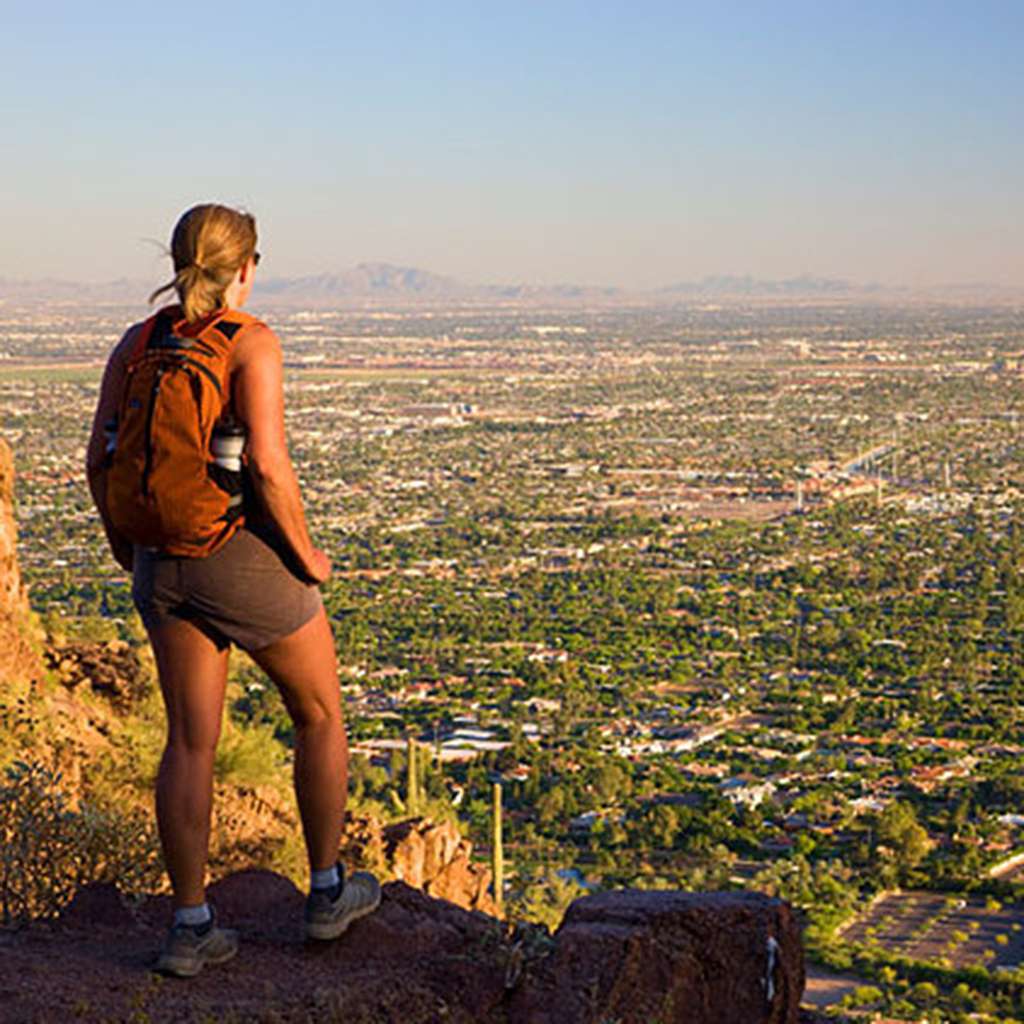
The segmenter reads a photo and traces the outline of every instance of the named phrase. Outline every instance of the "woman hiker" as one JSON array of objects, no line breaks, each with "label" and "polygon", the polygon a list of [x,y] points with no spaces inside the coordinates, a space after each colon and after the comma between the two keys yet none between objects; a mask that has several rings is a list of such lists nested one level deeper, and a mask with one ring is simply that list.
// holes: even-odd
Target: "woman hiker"
[{"label": "woman hiker", "polygon": [[106,367],[86,458],[90,488],[117,562],[133,574],[133,597],[153,646],[167,717],[167,739],[156,783],[156,810],[161,846],[173,890],[175,918],[155,967],[164,973],[192,977],[206,964],[229,960],[237,951],[237,933],[218,926],[206,901],[204,884],[210,823],[214,758],[222,715],[230,644],[243,648],[278,687],[295,727],[294,783],[312,875],[303,923],[308,939],[332,939],[380,904],[380,883],[366,871],[347,876],[337,858],[346,800],[348,755],[331,629],[316,585],[330,577],[330,561],[310,540],[297,481],[285,443],[281,345],[270,327],[241,310],[249,296],[260,257],[253,216],[221,205],[204,203],[185,212],[170,240],[175,278],[151,297],[173,289],[180,302],[131,327],[114,349]]}]

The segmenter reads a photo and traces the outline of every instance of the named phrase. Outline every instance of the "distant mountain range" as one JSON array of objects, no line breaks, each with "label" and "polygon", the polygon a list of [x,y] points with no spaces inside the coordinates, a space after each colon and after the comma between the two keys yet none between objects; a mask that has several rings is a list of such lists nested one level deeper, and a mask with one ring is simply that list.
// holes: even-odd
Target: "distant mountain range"
[{"label": "distant mountain range", "polygon": [[[712,300],[716,298],[816,298],[901,296],[907,291],[874,285],[859,285],[844,280],[806,275],[782,280],[767,280],[746,276],[712,275],[695,282],[680,282],[661,288],[647,290],[577,285],[531,285],[523,284],[477,285],[417,268],[368,262],[338,273],[259,279],[253,302],[287,306],[338,307],[414,306],[448,304],[529,306],[632,305],[661,305],[690,300]],[[50,279],[20,280],[0,278],[0,300],[19,302],[55,301],[129,303],[142,303],[157,284],[137,279],[122,279],[101,283],[84,283]],[[993,291],[979,285],[980,294]]]},{"label": "distant mountain range", "polygon": [[382,263],[362,263],[347,271],[290,278],[269,278],[256,282],[261,295],[278,299],[296,299],[302,302],[311,299],[418,298],[453,298],[472,295],[477,289],[454,279],[419,269]]},{"label": "distant mountain range", "polygon": [[660,294],[687,295],[833,295],[883,291],[882,287],[876,284],[864,285],[855,285],[845,280],[811,276],[807,275],[781,280],[768,280],[755,278],[749,275],[742,276],[719,275],[705,277],[699,282],[683,282],[657,290]]}]

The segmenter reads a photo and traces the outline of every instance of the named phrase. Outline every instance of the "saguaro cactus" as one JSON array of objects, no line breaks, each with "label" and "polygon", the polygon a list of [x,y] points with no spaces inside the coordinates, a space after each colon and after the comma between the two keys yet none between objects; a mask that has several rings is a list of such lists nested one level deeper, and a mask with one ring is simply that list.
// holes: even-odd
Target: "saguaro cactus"
[{"label": "saguaro cactus", "polygon": [[407,741],[407,787],[406,804],[409,814],[419,814],[420,806],[416,757],[417,759],[416,741],[410,736]]},{"label": "saguaro cactus", "polygon": [[495,781],[492,790],[492,857],[493,893],[495,903],[499,911],[502,909],[503,889],[502,791],[501,784]]}]

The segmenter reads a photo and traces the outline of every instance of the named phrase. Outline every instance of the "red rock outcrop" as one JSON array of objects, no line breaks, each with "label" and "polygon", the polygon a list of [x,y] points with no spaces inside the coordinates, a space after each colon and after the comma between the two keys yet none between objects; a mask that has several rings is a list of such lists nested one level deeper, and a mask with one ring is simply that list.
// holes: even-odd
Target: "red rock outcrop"
[{"label": "red rock outcrop", "polygon": [[490,870],[471,861],[472,846],[451,821],[435,823],[425,819],[414,819],[387,826],[383,831],[385,856],[395,877],[416,888],[421,888],[428,894],[469,909],[497,916],[498,910],[491,893],[492,876]]},{"label": "red rock outcrop", "polygon": [[28,605],[26,591],[22,584],[17,559],[17,529],[13,511],[14,485],[14,465],[11,450],[5,441],[0,440],[0,680],[25,679],[37,678],[41,670],[40,662],[28,638]]},{"label": "red rock outcrop", "polygon": [[494,915],[498,912],[491,893],[492,876],[489,869],[472,861],[472,844],[460,834],[452,821],[435,822],[424,818],[415,818],[385,826],[375,820],[353,815],[348,819],[342,852],[346,862],[376,871],[386,878],[393,878],[464,908]]}]

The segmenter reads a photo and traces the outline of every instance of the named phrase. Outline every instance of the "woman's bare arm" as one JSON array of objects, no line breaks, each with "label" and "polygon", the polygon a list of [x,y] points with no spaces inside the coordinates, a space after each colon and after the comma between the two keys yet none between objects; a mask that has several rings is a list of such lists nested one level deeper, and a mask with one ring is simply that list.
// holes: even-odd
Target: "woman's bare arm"
[{"label": "woman's bare arm", "polygon": [[287,448],[284,420],[283,362],[279,340],[271,330],[261,325],[253,327],[240,334],[232,359],[232,396],[234,412],[247,431],[246,453],[248,470],[255,492],[308,577],[318,583],[330,576],[330,564],[323,552],[314,547],[309,535],[298,484]]},{"label": "woman's bare arm", "polygon": [[132,544],[118,532],[111,522],[106,506],[105,483],[106,443],[105,425],[117,415],[128,354],[136,340],[139,324],[125,334],[112,352],[105,370],[87,449],[86,464],[87,477],[92,496],[103,523],[114,558],[129,573],[133,566],[133,553]]}]

